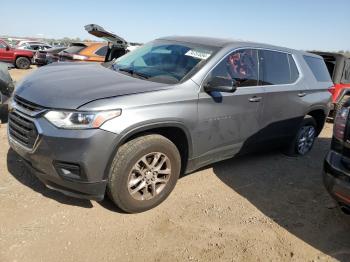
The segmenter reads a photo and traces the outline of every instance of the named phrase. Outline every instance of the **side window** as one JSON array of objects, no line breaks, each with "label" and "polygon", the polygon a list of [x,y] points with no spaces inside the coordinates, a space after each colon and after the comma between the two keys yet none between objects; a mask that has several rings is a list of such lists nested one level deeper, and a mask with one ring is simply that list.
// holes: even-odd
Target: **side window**
[{"label": "side window", "polygon": [[208,79],[216,76],[224,78],[236,80],[237,84],[237,87],[256,86],[258,82],[258,57],[257,50],[247,49],[236,51],[230,54],[219,63],[211,72]]},{"label": "side window", "polygon": [[294,83],[299,77],[299,72],[295,63],[295,61],[292,56],[293,55],[288,54],[288,58],[290,69],[290,83]]},{"label": "side window", "polygon": [[108,48],[108,46],[104,46],[102,47],[95,52],[95,54],[99,56],[104,56],[102,57],[106,56]]},{"label": "side window", "polygon": [[349,84],[350,82],[350,59],[348,59],[345,61],[344,68],[341,82],[344,84]]},{"label": "side window", "polygon": [[4,44],[0,43],[0,49],[5,49],[6,47]]},{"label": "side window", "polygon": [[322,82],[330,82],[332,81],[328,70],[325,63],[323,59],[315,57],[309,56],[304,56],[304,58],[309,67],[314,75],[317,81]]},{"label": "side window", "polygon": [[286,53],[274,51],[266,50],[261,50],[260,53],[260,58],[262,70],[261,71],[261,80],[263,85],[272,85],[287,84],[291,82],[291,77],[289,64],[288,57]]}]

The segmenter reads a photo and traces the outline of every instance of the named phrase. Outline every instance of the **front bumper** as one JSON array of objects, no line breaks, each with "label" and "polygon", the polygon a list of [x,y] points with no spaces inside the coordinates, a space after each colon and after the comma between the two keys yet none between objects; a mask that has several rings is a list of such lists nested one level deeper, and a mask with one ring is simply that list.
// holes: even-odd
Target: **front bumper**
[{"label": "front bumper", "polygon": [[[69,130],[59,129],[50,124],[47,120],[42,117],[31,118],[35,125],[39,134],[33,148],[27,148],[20,143],[17,139],[9,134],[8,137],[11,148],[24,159],[24,163],[28,166],[32,173],[38,177],[47,187],[61,192],[67,195],[86,199],[101,200],[104,198],[107,182],[109,162],[114,153],[118,137],[116,134],[99,129],[79,130]],[[69,173],[70,169],[65,167],[73,167],[77,170],[76,173]],[[10,129],[11,119],[8,126]]]},{"label": "front bumper", "polygon": [[323,179],[325,186],[327,190],[330,194],[340,205],[344,205],[350,207],[350,173],[348,169],[343,165],[342,160],[342,156],[334,151],[330,151],[327,155],[324,162],[323,175]]}]

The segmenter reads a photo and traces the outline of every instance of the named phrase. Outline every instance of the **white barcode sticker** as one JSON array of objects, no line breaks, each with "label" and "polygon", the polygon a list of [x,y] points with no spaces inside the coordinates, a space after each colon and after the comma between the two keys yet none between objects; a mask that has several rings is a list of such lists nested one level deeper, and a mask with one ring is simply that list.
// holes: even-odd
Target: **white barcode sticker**
[{"label": "white barcode sticker", "polygon": [[206,51],[194,50],[190,50],[184,54],[187,56],[189,56],[203,60],[205,60],[209,58],[211,54],[211,52]]}]

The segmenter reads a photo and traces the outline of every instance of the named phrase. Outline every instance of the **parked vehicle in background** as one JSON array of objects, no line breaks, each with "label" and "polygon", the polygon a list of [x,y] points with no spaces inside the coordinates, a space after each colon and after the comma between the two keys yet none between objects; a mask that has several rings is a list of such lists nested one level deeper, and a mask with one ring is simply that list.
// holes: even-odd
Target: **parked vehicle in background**
[{"label": "parked vehicle in background", "polygon": [[8,109],[7,105],[8,101],[11,96],[14,89],[14,84],[11,77],[8,72],[8,65],[0,62],[0,122],[6,122],[7,120]]},{"label": "parked vehicle in background", "polygon": [[90,24],[85,26],[85,30],[89,33],[99,38],[103,39],[109,43],[108,48],[108,50],[105,57],[105,62],[111,61],[116,58],[118,58],[123,55],[130,51],[132,51],[142,45],[143,44],[135,43],[130,43],[121,37],[111,32],[107,31],[102,27],[98,25],[94,24]]},{"label": "parked vehicle in background", "polygon": [[[328,88],[333,85],[323,59],[317,55],[285,48],[249,42],[239,42],[225,39],[192,37],[166,37],[148,43],[110,63],[110,67],[95,63],[57,63],[46,66],[28,76],[16,89],[9,119],[8,131],[10,145],[23,159],[30,169],[49,187],[71,196],[99,200],[104,198],[106,190],[113,202],[126,212],[141,212],[157,206],[171,193],[181,173],[187,173],[209,164],[260,148],[282,147],[287,155],[305,155],[311,150],[316,138],[321,131],[329,111],[330,95]],[[19,124],[25,125],[27,129],[23,130]]]},{"label": "parked vehicle in background", "polygon": [[21,41],[27,41],[27,39],[19,38],[15,38],[9,37],[11,38],[3,38],[1,39],[8,43],[11,47],[16,47],[17,44]]},{"label": "parked vehicle in background", "polygon": [[331,148],[326,157],[324,163],[323,177],[326,188],[331,195],[338,203],[344,213],[350,214],[350,113],[349,115],[350,107],[350,100],[348,99],[338,111],[334,120],[333,135],[331,146]]},{"label": "parked vehicle in background", "polygon": [[46,50],[52,48],[52,46],[45,43],[35,42],[27,42],[22,45],[23,46],[19,46],[16,48],[20,49],[31,50],[31,51]]},{"label": "parked vehicle in background", "polygon": [[0,61],[3,62],[14,64],[17,68],[22,69],[27,69],[30,67],[32,58],[33,58],[33,52],[27,50],[23,50],[10,47],[5,41],[1,40],[0,41]]},{"label": "parked vehicle in background", "polygon": [[70,46],[59,53],[59,61],[79,61],[79,62],[83,61],[88,62],[103,62],[105,61],[105,57],[107,53],[108,48],[106,43],[89,42],[86,42],[82,43],[72,43]]},{"label": "parked vehicle in background", "polygon": [[334,117],[337,111],[339,111],[342,106],[350,97],[350,58],[338,53],[322,52],[312,52],[321,56],[322,56],[325,61],[326,65],[334,83],[334,89],[332,89],[332,106],[330,114],[330,117]]},{"label": "parked vehicle in background", "polygon": [[33,59],[35,64],[41,66],[52,63],[53,62],[57,62],[59,59],[59,53],[67,48],[68,47],[55,47],[42,51],[36,51],[36,52]]}]

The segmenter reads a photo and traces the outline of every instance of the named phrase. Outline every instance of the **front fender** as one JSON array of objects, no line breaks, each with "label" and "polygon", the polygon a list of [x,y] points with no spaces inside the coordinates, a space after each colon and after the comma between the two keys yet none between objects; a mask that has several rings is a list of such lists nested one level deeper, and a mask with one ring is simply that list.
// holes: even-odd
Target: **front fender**
[{"label": "front fender", "polygon": [[[116,142],[114,146],[113,154],[111,155],[105,170],[105,178],[107,178],[109,174],[109,170],[115,155],[119,147],[125,143],[128,139],[136,135],[141,133],[145,133],[148,131],[155,131],[162,128],[179,128],[185,133],[188,145],[188,158],[190,159],[192,155],[193,150],[192,139],[189,131],[183,123],[178,121],[165,121],[163,122],[147,122],[139,123],[136,125],[131,126],[124,130],[120,133]],[[109,131],[106,128],[105,130]]]}]

